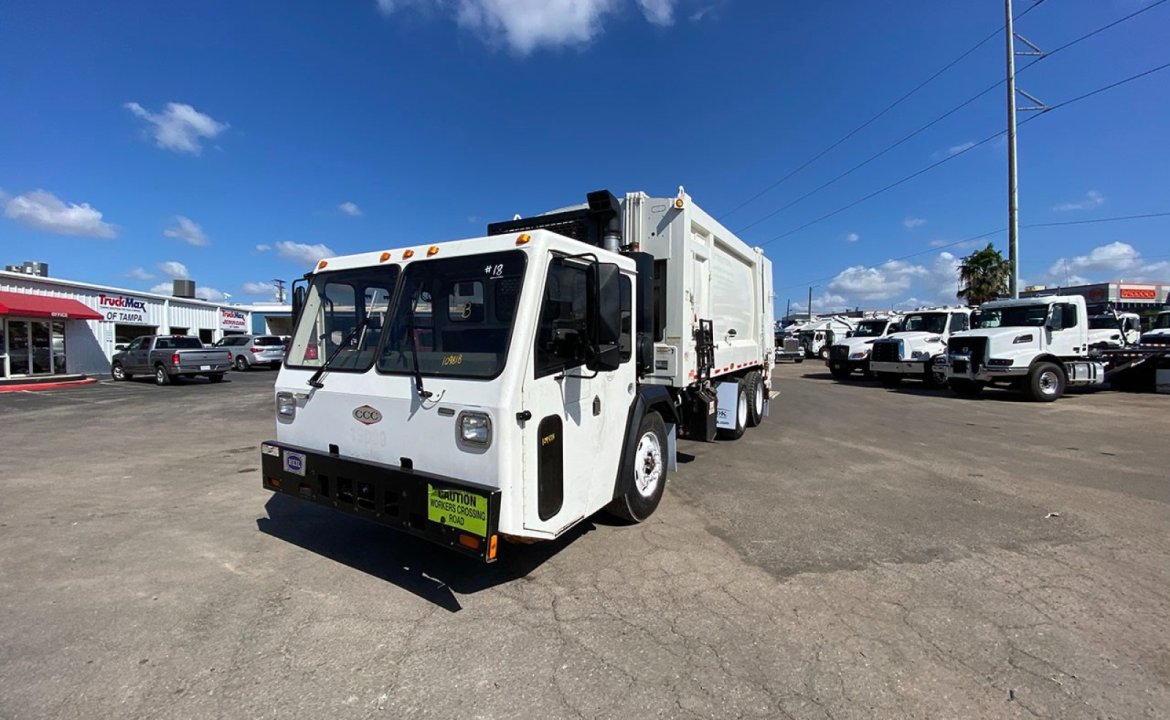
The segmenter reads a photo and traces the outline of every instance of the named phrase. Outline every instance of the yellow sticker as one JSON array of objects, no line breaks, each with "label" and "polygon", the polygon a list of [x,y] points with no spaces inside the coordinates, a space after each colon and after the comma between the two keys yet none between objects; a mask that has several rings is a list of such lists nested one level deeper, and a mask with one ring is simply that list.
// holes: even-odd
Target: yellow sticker
[{"label": "yellow sticker", "polygon": [[487,534],[487,498],[465,490],[438,488],[428,484],[428,520],[486,538]]}]

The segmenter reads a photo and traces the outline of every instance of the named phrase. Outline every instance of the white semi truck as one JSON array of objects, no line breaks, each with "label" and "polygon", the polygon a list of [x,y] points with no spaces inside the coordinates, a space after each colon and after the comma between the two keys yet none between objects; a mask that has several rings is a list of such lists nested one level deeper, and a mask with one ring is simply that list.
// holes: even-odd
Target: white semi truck
[{"label": "white semi truck", "polygon": [[1170,356],[1169,350],[1152,345],[1118,347],[1094,346],[1091,321],[1084,298],[1080,294],[993,301],[982,306],[975,319],[975,329],[953,335],[948,342],[948,359],[944,366],[950,387],[959,395],[976,396],[988,385],[1004,385],[1021,391],[1034,401],[1051,402],[1062,396],[1067,387],[1101,386],[1107,382],[1140,388],[1143,372],[1152,381],[1153,373],[1149,371]]},{"label": "white semi truck", "polygon": [[1170,310],[1162,310],[1154,318],[1150,330],[1143,334],[1140,341],[1144,345],[1170,345]]},{"label": "white semi truck", "polygon": [[904,315],[898,332],[874,341],[871,347],[870,369],[886,387],[895,387],[905,378],[919,379],[931,387],[944,387],[947,380],[939,361],[945,361],[947,341],[951,334],[970,329],[971,309],[966,307],[941,307],[909,312]]},{"label": "white semi truck", "polygon": [[676,437],[736,439],[767,416],[774,358],[772,266],[761,250],[748,246],[695,204],[681,188],[677,197],[654,198],[635,192],[620,200],[606,190],[589,194],[585,205],[549,214],[488,225],[488,236],[323,259],[293,293],[297,321],[289,352],[275,384],[276,439],[261,446],[263,487],[393,527],[489,562],[497,558],[500,539],[551,540],[604,507],[631,521],[642,521],[655,511],[674,463]]},{"label": "white semi truck", "polygon": [[877,317],[860,320],[849,335],[832,346],[829,351],[829,358],[825,361],[833,377],[839,380],[845,379],[859,370],[867,377],[871,376],[870,363],[871,345],[879,338],[893,334],[900,329],[900,315],[892,315],[887,317]]}]

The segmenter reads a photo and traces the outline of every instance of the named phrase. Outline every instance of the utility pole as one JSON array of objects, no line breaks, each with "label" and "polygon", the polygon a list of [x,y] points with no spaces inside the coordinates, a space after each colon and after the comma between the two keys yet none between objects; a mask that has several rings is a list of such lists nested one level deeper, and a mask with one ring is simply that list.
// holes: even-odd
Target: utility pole
[{"label": "utility pole", "polygon": [[812,305],[812,292],[813,288],[809,286],[808,295],[808,307],[807,305],[808,313],[808,322],[812,322],[813,318]]},{"label": "utility pole", "polygon": [[1018,211],[1016,117],[1015,56],[1012,0],[1005,0],[1006,20],[1007,99],[1008,186],[1009,242],[1009,259],[1010,271],[1009,288],[1011,297],[1015,299],[1019,297],[1018,292],[1019,263],[1018,252]]},{"label": "utility pole", "polygon": [[786,311],[784,316],[784,320],[786,320],[790,317],[791,303],[790,297],[786,302]]},{"label": "utility pole", "polygon": [[277,299],[280,305],[285,303],[285,281],[282,279],[273,279],[274,284],[276,285],[277,293]]},{"label": "utility pole", "polygon": [[[1005,29],[1007,76],[1006,80],[1008,113],[1007,130],[1008,158],[1009,261],[1010,269],[1009,287],[1011,298],[1019,298],[1018,206],[1017,163],[1017,119],[1015,69],[1015,59],[1016,54],[1023,56],[1042,57],[1046,54],[1038,47],[1021,36],[1016,35],[1014,28],[1012,0],[1005,0]],[[1022,111],[1045,111],[1049,108],[1041,101],[1025,92],[1019,92],[1035,105],[1019,109]],[[1018,38],[1031,49],[1029,51],[1016,53],[1014,41]],[[1044,0],[1033,0],[1034,4]]]}]

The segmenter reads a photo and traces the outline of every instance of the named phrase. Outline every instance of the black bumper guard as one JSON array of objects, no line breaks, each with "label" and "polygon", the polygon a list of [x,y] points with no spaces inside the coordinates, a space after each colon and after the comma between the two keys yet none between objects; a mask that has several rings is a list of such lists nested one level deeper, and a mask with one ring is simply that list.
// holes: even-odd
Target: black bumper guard
[{"label": "black bumper guard", "polygon": [[[299,498],[402,531],[486,562],[493,562],[496,558],[501,492],[496,488],[398,466],[346,458],[286,444],[266,440],[261,447],[263,486],[267,490]],[[433,488],[442,494],[486,499],[486,516],[483,521],[484,532],[481,536],[477,528],[464,529],[452,526],[440,510],[432,510],[430,514],[439,516],[442,521],[433,520],[428,514]],[[290,470],[289,452],[293,454]]]}]

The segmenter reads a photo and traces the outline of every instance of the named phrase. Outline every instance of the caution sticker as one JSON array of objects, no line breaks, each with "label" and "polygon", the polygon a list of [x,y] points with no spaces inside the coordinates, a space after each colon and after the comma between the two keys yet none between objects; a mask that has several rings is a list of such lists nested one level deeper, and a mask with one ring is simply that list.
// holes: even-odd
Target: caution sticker
[{"label": "caution sticker", "polygon": [[428,520],[486,538],[487,534],[487,514],[488,504],[487,497],[464,490],[457,489],[439,488],[428,484]]}]

